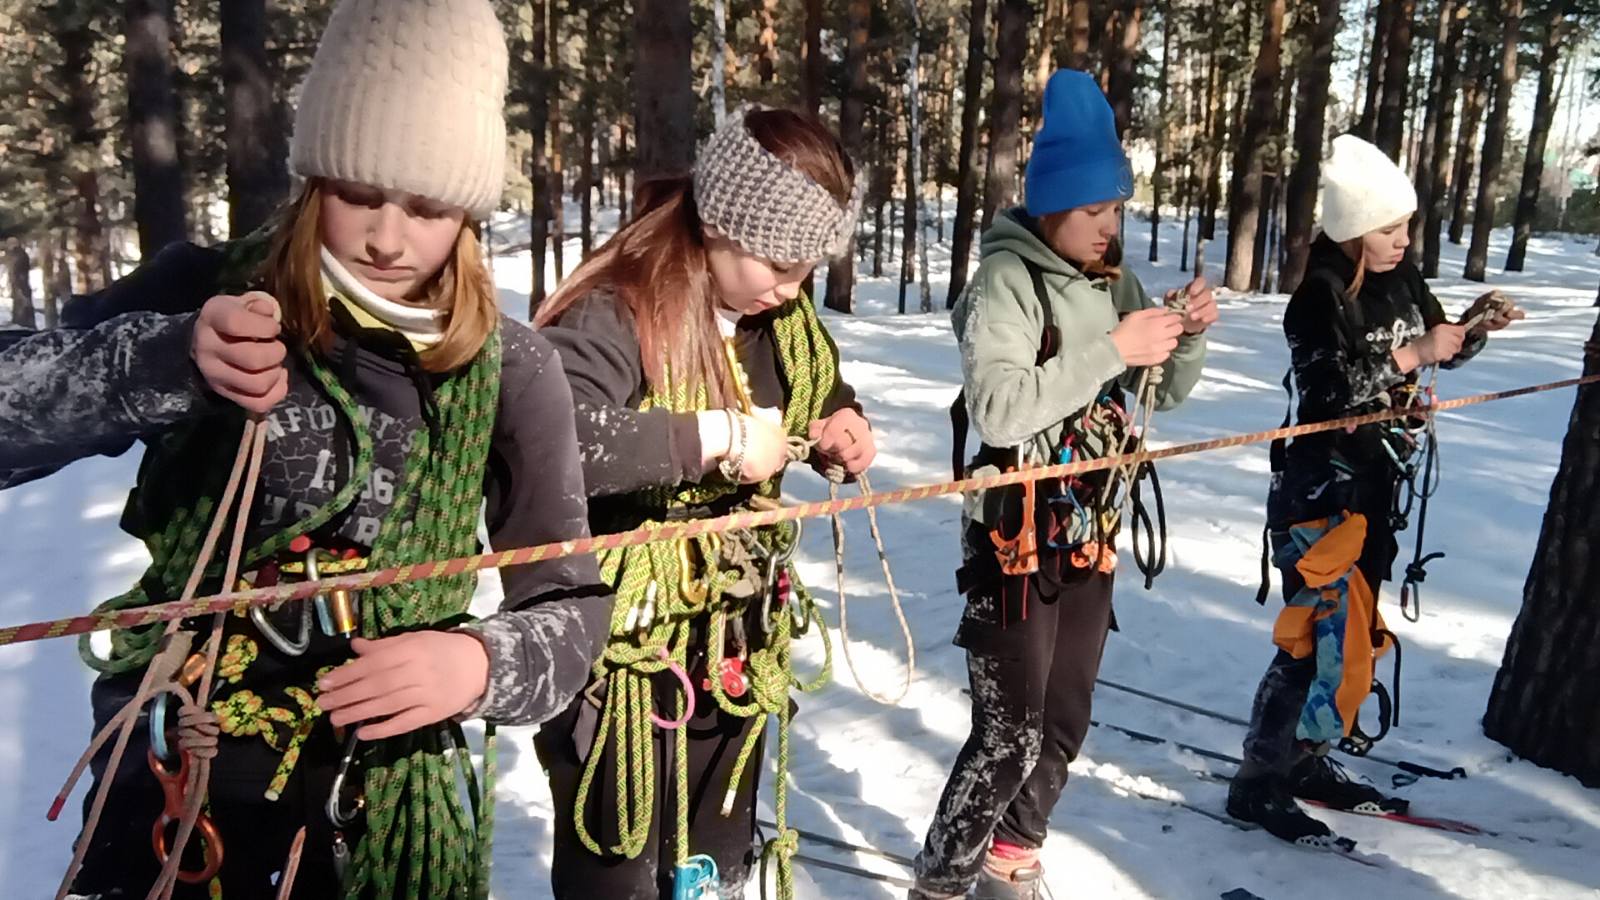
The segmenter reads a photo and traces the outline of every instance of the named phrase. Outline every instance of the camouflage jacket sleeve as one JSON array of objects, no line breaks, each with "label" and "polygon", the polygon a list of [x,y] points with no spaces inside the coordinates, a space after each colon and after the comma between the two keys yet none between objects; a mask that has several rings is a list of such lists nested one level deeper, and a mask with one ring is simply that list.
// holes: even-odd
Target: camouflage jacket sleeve
[{"label": "camouflage jacket sleeve", "polygon": [[0,352],[0,485],[16,483],[24,470],[48,470],[91,455],[122,453],[135,441],[207,410],[211,402],[188,353],[195,316],[130,312],[87,330],[59,329],[43,332],[12,344]]}]

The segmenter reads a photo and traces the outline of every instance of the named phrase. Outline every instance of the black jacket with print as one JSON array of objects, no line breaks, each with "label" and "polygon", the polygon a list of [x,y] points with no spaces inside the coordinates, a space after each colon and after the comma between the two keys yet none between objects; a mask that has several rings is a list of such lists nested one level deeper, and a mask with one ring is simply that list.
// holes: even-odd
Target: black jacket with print
[{"label": "black jacket with print", "polygon": [[[188,355],[195,315],[129,312],[89,328],[50,330],[0,350],[0,484],[23,479],[95,453],[117,453],[139,440],[151,440],[191,423],[238,412],[206,391]],[[588,536],[587,510],[569,389],[551,344],[518,322],[503,318],[501,390],[484,486],[491,545],[506,549]],[[542,721],[562,709],[585,683],[608,632],[611,600],[591,556],[546,561],[504,570],[502,611],[472,626],[490,654],[490,681],[476,714],[497,722],[524,724]],[[371,477],[351,507],[317,536],[319,543],[362,547],[370,544],[394,500],[413,434],[427,426],[435,378],[422,372],[409,345],[389,332],[364,330],[339,316],[340,334],[330,360],[356,403],[375,450]],[[292,354],[289,396],[267,416],[268,440],[252,527],[256,536],[283,526],[301,508],[325,503],[351,471],[352,444],[340,417]],[[213,290],[177,267],[152,278],[141,269],[142,285],[179,284],[203,299]],[[136,534],[161,514],[142,503],[129,506],[123,524]],[[161,491],[140,492],[160,504]]]},{"label": "black jacket with print", "polygon": [[[1335,242],[1323,235],[1313,243],[1304,280],[1288,301],[1283,324],[1291,355],[1298,423],[1313,423],[1386,409],[1402,386],[1418,383],[1419,372],[1401,373],[1393,360],[1393,351],[1423,335],[1448,317],[1409,258],[1387,273],[1367,273],[1356,298],[1345,297],[1356,267]],[[1342,509],[1365,513],[1371,521],[1386,515],[1398,469],[1385,445],[1392,422],[1363,426],[1350,433],[1341,430],[1304,436],[1289,443],[1282,479],[1275,481],[1268,509],[1269,521],[1276,527],[1320,517]],[[1474,356],[1485,343],[1481,337],[1468,342],[1457,356],[1441,365],[1452,369]]]}]

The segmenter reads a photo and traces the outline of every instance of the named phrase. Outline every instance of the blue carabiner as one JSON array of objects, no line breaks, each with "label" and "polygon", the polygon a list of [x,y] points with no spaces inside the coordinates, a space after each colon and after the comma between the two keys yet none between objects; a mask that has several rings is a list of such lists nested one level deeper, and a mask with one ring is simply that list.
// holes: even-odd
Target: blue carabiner
[{"label": "blue carabiner", "polygon": [[713,900],[716,896],[720,881],[719,873],[715,862],[711,857],[704,855],[690,856],[683,864],[677,866],[674,871],[673,900]]}]

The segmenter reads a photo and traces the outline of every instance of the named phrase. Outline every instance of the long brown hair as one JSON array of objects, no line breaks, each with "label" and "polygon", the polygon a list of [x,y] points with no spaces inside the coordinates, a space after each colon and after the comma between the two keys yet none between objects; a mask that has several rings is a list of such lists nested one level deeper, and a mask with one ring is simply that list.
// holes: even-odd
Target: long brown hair
[{"label": "long brown hair", "polygon": [[[321,211],[327,187],[323,178],[308,179],[298,197],[288,206],[272,238],[269,252],[258,279],[263,289],[280,303],[286,333],[307,347],[326,354],[332,349],[333,323],[323,282],[321,254]],[[499,320],[496,297],[473,224],[464,221],[450,258],[426,287],[427,305],[450,312],[441,341],[419,353],[422,367],[429,372],[449,372],[471,362]]]},{"label": "long brown hair", "polygon": [[[635,217],[579,266],[536,312],[535,326],[554,323],[581,298],[598,289],[611,288],[633,316],[647,382],[654,390],[667,390],[669,374],[674,387],[694,394],[703,386],[712,405],[723,405],[729,389],[728,372],[715,319],[716,301],[710,278],[701,220],[695,206],[692,178],[684,176],[640,182],[635,195]],[[816,119],[790,110],[760,110],[748,112],[743,122],[761,146],[823,187],[843,206],[849,204],[854,182],[854,168],[838,139]]]},{"label": "long brown hair", "polygon": [[1354,273],[1345,292],[1345,299],[1354,300],[1359,294],[1364,284],[1366,269],[1364,238],[1358,237],[1341,243],[1340,246],[1346,256],[1352,258],[1355,266]]}]

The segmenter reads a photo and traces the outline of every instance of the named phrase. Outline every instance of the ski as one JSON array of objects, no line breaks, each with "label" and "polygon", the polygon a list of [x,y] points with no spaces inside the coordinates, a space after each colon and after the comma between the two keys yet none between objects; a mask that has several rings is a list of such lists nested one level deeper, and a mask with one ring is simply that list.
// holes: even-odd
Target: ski
[{"label": "ski", "polygon": [[796,862],[811,867],[819,868],[890,885],[908,891],[916,885],[911,879],[872,871],[850,865],[803,854],[796,854],[791,858]]},{"label": "ski", "polygon": [[[883,859],[910,869],[914,864],[913,860],[909,857],[872,847],[854,844],[847,841],[799,828],[790,825],[790,830],[794,831],[801,840],[836,849],[858,853]],[[777,830],[776,824],[767,820],[758,820],[757,824],[760,828]]]},{"label": "ski", "polygon": [[1494,836],[1498,837],[1502,834],[1464,821],[1444,818],[1355,809],[1338,809],[1321,802],[1301,799],[1302,803],[1337,812],[1381,819],[1453,833],[1472,835]]}]

